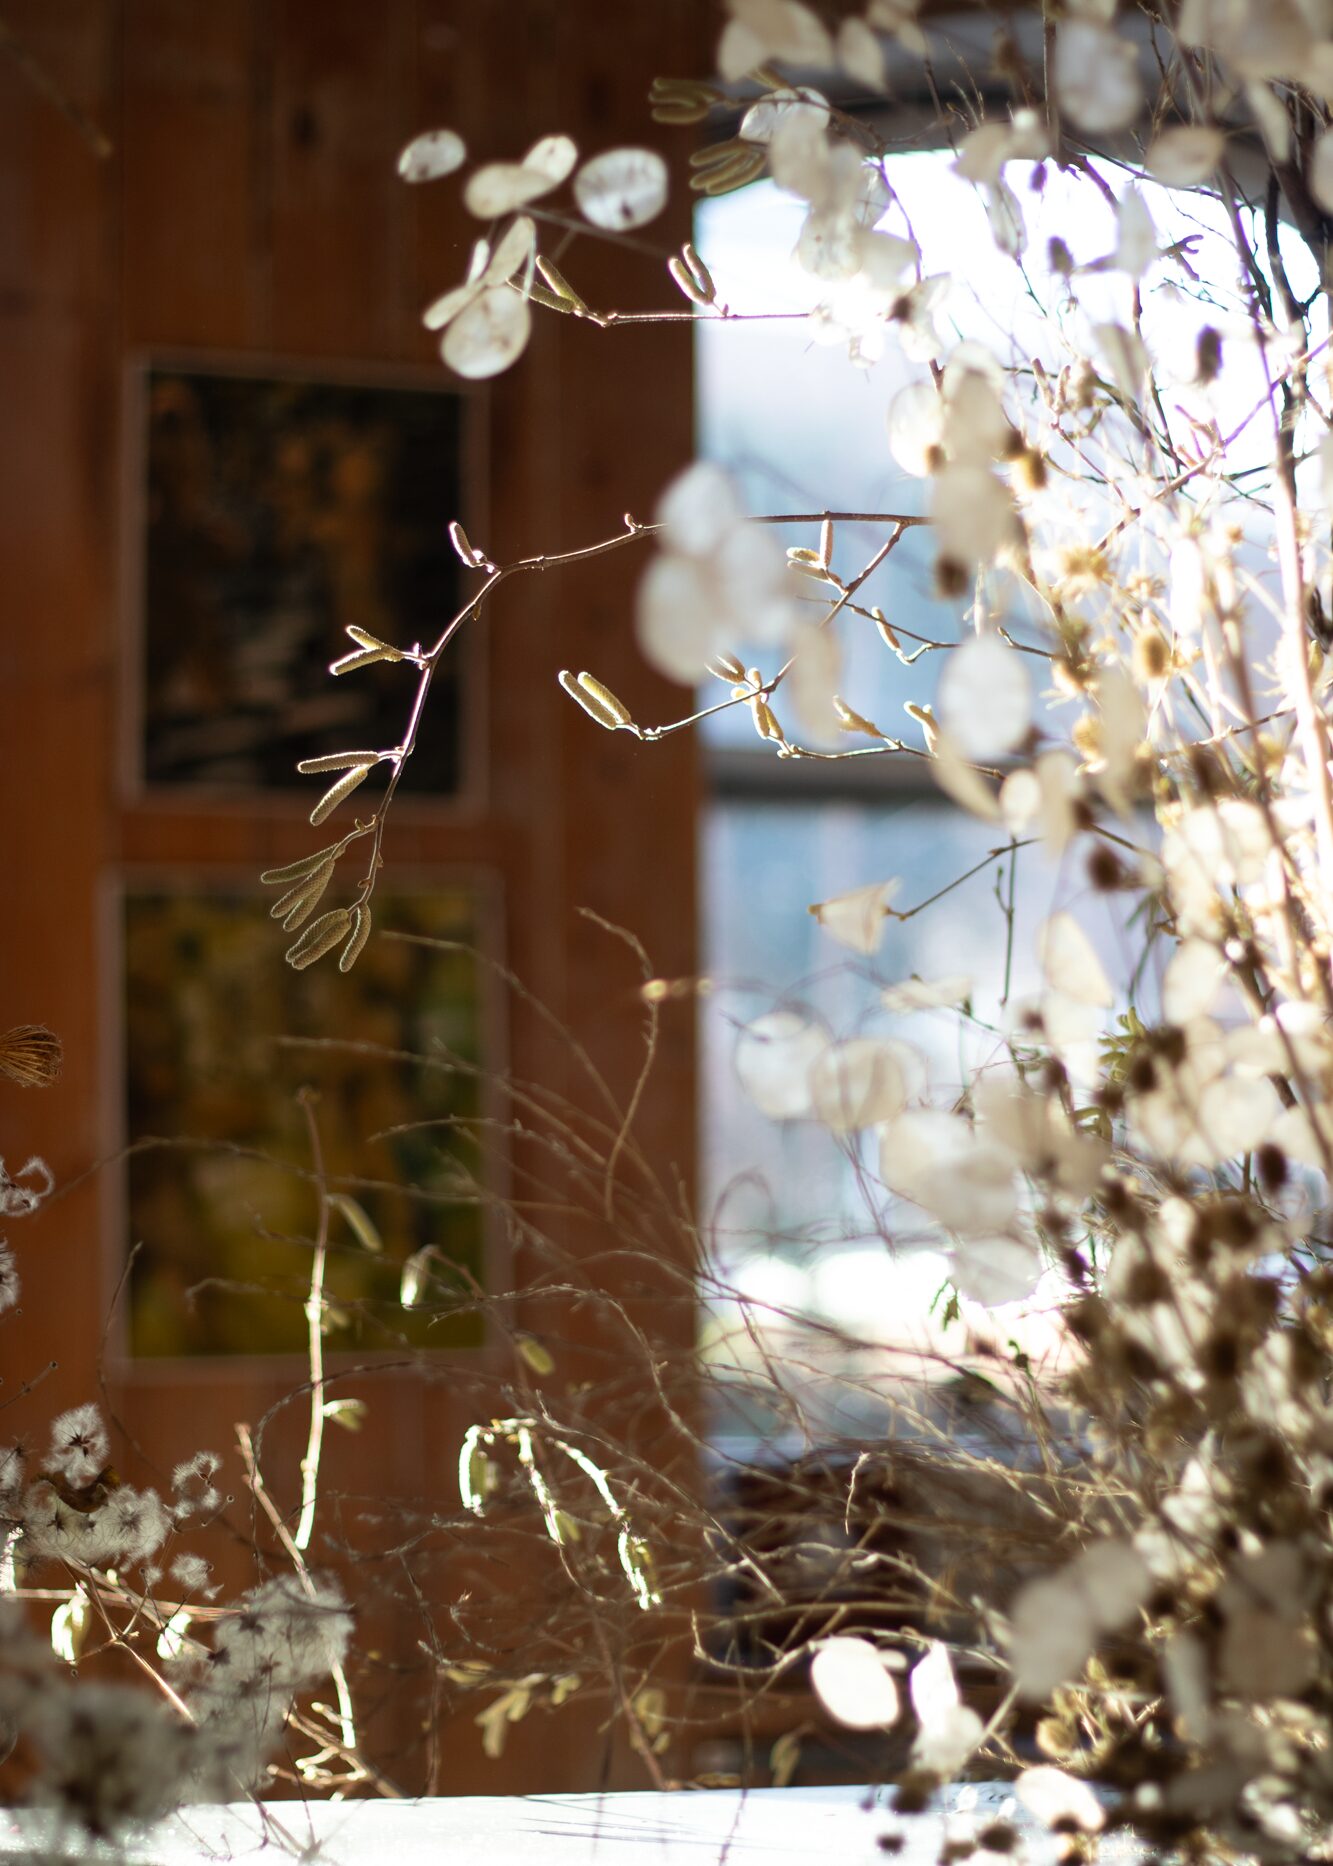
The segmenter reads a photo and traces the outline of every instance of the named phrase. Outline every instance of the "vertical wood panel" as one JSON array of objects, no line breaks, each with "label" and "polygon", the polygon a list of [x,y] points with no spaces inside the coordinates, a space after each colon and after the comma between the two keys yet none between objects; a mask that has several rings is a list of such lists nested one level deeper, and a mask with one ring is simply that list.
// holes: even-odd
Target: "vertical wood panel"
[{"label": "vertical wood panel", "polygon": [[368,6],[364,0],[280,0],[275,6],[274,88],[272,94],[274,339],[277,348],[295,354],[394,359],[401,325],[395,310],[404,296],[401,225],[406,211],[393,167],[405,121],[404,73],[408,69],[414,21],[408,5]]},{"label": "vertical wood panel", "polygon": [[263,0],[126,0],[122,150],[124,199],[123,292],[124,341],[129,349],[153,345],[247,349],[268,342],[263,163],[252,132],[255,92],[262,94],[260,53]]},{"label": "vertical wood panel", "polygon": [[[0,561],[6,566],[6,612],[0,630],[0,687],[5,713],[0,769],[4,909],[0,924],[0,1022],[47,1021],[68,1046],[64,1079],[50,1090],[24,1092],[0,1082],[0,1152],[14,1171],[31,1152],[46,1158],[62,1183],[85,1171],[103,1147],[96,888],[111,832],[109,715],[114,622],[111,507],[114,501],[115,211],[114,164],[96,159],[66,119],[7,63],[0,67],[0,155],[5,211],[0,217],[0,377],[5,387],[6,446],[0,450]],[[87,1396],[100,1330],[96,1186],[87,1183],[62,1202],[10,1227],[24,1285],[20,1339],[11,1334],[10,1379],[35,1376],[48,1358],[61,1364],[40,1392],[45,1413]],[[67,0],[27,0],[5,12],[9,23],[66,97],[114,134],[115,11]]]},{"label": "vertical wood panel", "polygon": [[[655,139],[643,99],[652,74],[697,65],[704,0],[632,8],[591,0],[131,0],[20,0],[5,11],[78,103],[108,125],[118,153],[95,163],[65,122],[0,63],[0,349],[8,438],[0,457],[0,547],[12,597],[0,644],[7,741],[0,765],[6,876],[0,1023],[46,1019],[70,1047],[65,1082],[39,1098],[0,1086],[0,1153],[11,1165],[40,1150],[66,1180],[92,1167],[115,1124],[100,1049],[113,1006],[97,904],[122,860],[225,864],[304,846],[297,824],[267,808],[219,814],[121,797],[112,754],[119,679],[130,679],[120,523],[132,504],[120,434],[127,357],[155,348],[256,352],[369,364],[430,360],[420,307],[463,274],[475,233],[453,181],[408,191],[392,172],[397,149],[418,129],[452,123],[478,158],[517,156],[537,136],[566,127],[585,150]],[[584,905],[641,935],[662,972],[687,972],[694,962],[693,753],[687,738],[650,750],[597,731],[555,685],[560,666],[591,667],[652,720],[681,702],[642,668],[632,640],[632,594],[647,557],[637,548],[579,573],[556,571],[513,585],[486,626],[488,802],[481,818],[453,826],[411,818],[410,783],[388,861],[486,863],[505,886],[508,963],[590,1049],[622,1096],[638,1068],[641,1019],[634,963],[576,913]],[[480,489],[481,539],[499,558],[586,543],[615,529],[626,506],[643,515],[690,449],[689,337],[686,329],[602,332],[540,314],[529,357],[484,394],[491,433],[489,484]],[[449,1508],[461,1428],[501,1408],[512,1371],[475,1356],[435,1382],[375,1376],[368,1434],[330,1440],[331,1483],[349,1497],[339,1528],[355,1541],[381,1490]],[[108,1289],[98,1278],[99,1181],[95,1178],[12,1237],[30,1267],[24,1350],[66,1362],[41,1399],[64,1405],[90,1396]],[[291,1384],[259,1368],[127,1375],[113,1397],[150,1457],[165,1464],[202,1442],[228,1448],[234,1419],[255,1418]],[[446,1747],[440,1786],[455,1790],[592,1787],[604,1778],[603,1710],[519,1726],[503,1765],[481,1764],[470,1703]],[[690,1172],[694,1049],[688,1012],[670,1023],[640,1128],[657,1158]],[[419,1736],[417,1627],[385,1634],[368,1615],[361,1632],[383,1646],[377,1745],[408,1763]],[[593,302],[668,302],[660,260],[637,273],[594,241],[580,240],[568,265]],[[584,1095],[567,1048],[521,1011],[511,1026],[514,1070],[559,1092]],[[269,1433],[274,1489],[291,1503],[302,1431],[299,1404],[279,1413]],[[576,1379],[584,1349],[566,1310],[548,1314],[571,1338],[558,1381]],[[653,234],[665,251],[688,231],[685,204]],[[432,1607],[446,1618],[456,1576],[434,1569]],[[621,1747],[606,1780],[633,1781]]]}]

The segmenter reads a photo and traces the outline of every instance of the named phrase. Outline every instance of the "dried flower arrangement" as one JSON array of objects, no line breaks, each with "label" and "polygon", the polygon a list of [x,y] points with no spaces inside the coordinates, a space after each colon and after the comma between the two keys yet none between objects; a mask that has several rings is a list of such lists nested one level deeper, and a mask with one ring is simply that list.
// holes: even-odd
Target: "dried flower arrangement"
[{"label": "dried flower arrangement", "polygon": [[[310,1743],[296,1769],[318,1788],[370,1778],[356,1754],[356,1732],[342,1669],[352,1624],[340,1587],[306,1564],[317,1497],[320,1440],[326,1405],[316,1345],[312,1382],[311,1449],[302,1468],[303,1509],[295,1533],[288,1530],[267,1495],[248,1432],[239,1432],[247,1486],[272,1523],[291,1565],[224,1604],[199,1544],[226,1506],[217,1482],[224,1461],[212,1451],[197,1451],[174,1467],[169,1497],[123,1480],[112,1464],[108,1426],[98,1403],[83,1403],[53,1418],[44,1450],[33,1451],[31,1433],[0,1451],[0,1721],[8,1790],[45,1814],[46,1825],[25,1833],[45,1858],[79,1857],[89,1842],[116,1848],[183,1803],[247,1797],[269,1779],[269,1758],[287,1728]],[[24,1087],[47,1086],[59,1072],[60,1043],[49,1030],[31,1025],[3,1039],[12,1079]],[[0,1161],[0,1210],[10,1219],[31,1216],[55,1188],[46,1163],[33,1157],[12,1177]],[[0,1241],[0,1311],[15,1311],[22,1289],[15,1253]],[[338,1694],[340,1715],[309,1713],[297,1702],[331,1674]],[[141,1679],[137,1685],[114,1673],[118,1654]],[[317,1247],[312,1298],[317,1315],[322,1253]],[[78,1671],[82,1660],[103,1661],[89,1677]],[[41,1616],[50,1621],[46,1638],[35,1630]]]},{"label": "dried flower arrangement", "polygon": [[[648,662],[687,687],[714,676],[780,759],[920,759],[949,799],[994,829],[996,862],[1036,844],[1085,878],[1085,901],[1119,900],[1136,945],[1128,990],[1111,978],[1075,901],[1048,914],[1036,937],[1037,992],[1001,1016],[960,979],[881,980],[892,1016],[947,1010],[986,1040],[962,1085],[935,1091],[912,1046],[895,1036],[836,1033],[786,1004],[741,1029],[735,1061],[743,1089],[774,1120],[819,1122],[859,1166],[871,1225],[889,1244],[925,1227],[948,1253],[958,1302],[994,1306],[1042,1287],[1061,1312],[1060,1369],[1043,1383],[1016,1350],[995,1389],[1033,1455],[1008,1462],[971,1541],[1011,1529],[1015,1558],[952,1581],[872,1538],[905,1519],[853,1495],[891,1456],[873,1440],[854,1447],[841,1540],[798,1598],[786,1550],[704,1504],[655,1501],[631,1536],[612,1444],[560,1420],[549,1388],[529,1415],[478,1426],[463,1446],[463,1500],[483,1519],[507,1484],[494,1455],[506,1445],[573,1583],[610,1572],[666,1638],[702,1568],[691,1535],[771,1608],[739,1660],[739,1616],[689,1619],[698,1660],[760,1695],[801,1660],[828,1714],[852,1729],[914,1732],[898,1776],[904,1807],[963,1770],[1013,1768],[1027,1804],[1075,1834],[1102,1827],[1108,1811],[1152,1835],[1285,1858],[1320,1853],[1333,1820],[1333,1487],[1327,1189],[1333,1159],[1333,813],[1327,663],[1333,461],[1325,284],[1333,219],[1333,42],[1311,8],[1190,0],[1171,17],[1076,0],[1055,16],[996,25],[999,109],[943,23],[892,0],[832,20],[801,0],[727,0],[715,82],[661,80],[651,99],[659,123],[706,126],[691,185],[717,196],[765,174],[806,208],[794,259],[819,285],[811,332],[866,365],[896,342],[919,374],[886,411],[893,458],[925,482],[924,510],[747,514],[728,476],[704,462],[665,489],[657,512],[576,553],[498,564],[454,527],[477,592],[430,646],[356,640],[337,674],[387,658],[409,662],[418,684],[401,744],[327,760],[318,824],[381,764],[390,774],[374,813],[308,862],[271,874],[298,967],[364,940],[388,807],[410,756],[437,659],[505,579],[577,557],[647,545],[636,627]],[[665,204],[668,166],[645,148],[580,155],[556,135],[465,176],[463,203],[484,226],[466,279],[424,314],[454,372],[485,379],[518,362],[537,309],[617,326],[578,290],[576,231],[639,232]],[[980,192],[995,244],[1022,272],[1038,322],[965,336],[893,180],[890,117],[850,106],[903,88],[907,72],[929,101],[918,139],[954,149],[956,181]],[[945,657],[933,704],[908,703],[919,740],[886,731],[840,691],[843,645],[859,629],[905,663]],[[916,638],[864,599],[863,586],[921,524],[933,539],[935,592],[957,619],[951,640]],[[832,940],[871,969],[902,882],[887,878],[810,908]],[[568,1166],[625,1223],[644,1222],[649,1166],[633,1193],[618,1139]],[[561,685],[598,726],[653,741],[702,715],[646,726],[591,672],[565,673]],[[691,320],[734,320],[708,264],[692,245],[661,257]],[[617,1670],[624,1708],[649,1759],[672,1740],[669,1700]],[[430,183],[465,167],[460,138],[433,130],[402,152],[404,179]],[[345,848],[366,837],[372,858],[351,905],[309,920]],[[553,1681],[529,1672],[482,1713],[501,1727]],[[959,1694],[959,1658],[995,1680],[998,1701],[985,1719]],[[1198,233],[1164,239],[1149,202],[1172,198],[1196,212]],[[837,548],[850,521],[879,530],[874,552],[849,573]],[[1027,249],[1039,208],[1059,214],[1041,263]],[[1110,240],[1088,252],[1083,200],[1108,218]],[[648,979],[651,1012],[693,986]],[[815,540],[783,550],[775,527],[802,523]],[[958,1473],[969,1459],[941,1445],[938,1469]],[[705,1226],[677,1222],[706,1261]]]},{"label": "dried flower arrangement", "polygon": [[[912,759],[996,838],[993,862],[1042,846],[1087,888],[1041,922],[1030,999],[983,1005],[966,978],[877,979],[890,1018],[950,1015],[979,1043],[962,1084],[937,1083],[903,1037],[833,1031],[789,1003],[745,1024],[736,1041],[740,1085],[772,1120],[818,1123],[854,1164],[885,1247],[929,1236],[948,1256],[956,1306],[973,1313],[1043,1292],[1062,1346],[1051,1375],[992,1345],[987,1403],[1009,1451],[971,1448],[920,1400],[910,1442],[844,1438],[822,1462],[794,1463],[766,1500],[758,1465],[701,1482],[698,1360],[667,1356],[526,1199],[508,1221],[551,1265],[541,1293],[596,1306],[640,1390],[616,1413],[561,1390],[549,1349],[512,1329],[510,1299],[476,1297],[513,1336],[519,1405],[469,1431],[460,1449],[461,1516],[483,1553],[536,1537],[548,1557],[529,1622],[509,1598],[461,1600],[427,1646],[439,1682],[488,1699],[477,1720],[494,1755],[517,1719],[601,1689],[659,1783],[678,1739],[709,1722],[708,1687],[768,1719],[773,1779],[791,1779],[804,1726],[778,1688],[806,1665],[817,1702],[845,1730],[876,1733],[905,1811],[960,1774],[1014,1773],[1018,1798],[1081,1849],[1110,1820],[1164,1842],[1276,1859],[1326,1857],[1333,1812],[1333,1437],[1328,1182],[1333,1169],[1333,798],[1328,719],[1333,463],[1325,280],[1333,211],[1333,37],[1313,6],[1189,0],[1171,18],[1074,0],[1058,16],[999,27],[994,65],[1010,107],[986,102],[973,61],[908,0],[875,0],[834,22],[802,0],[727,0],[715,81],[660,80],[650,101],[659,123],[707,127],[692,185],[715,197],[765,174],[806,208],[795,259],[820,286],[811,332],[864,364],[895,342],[920,373],[887,410],[889,451],[924,483],[924,511],[753,513],[706,462],[665,488],[657,513],[577,552],[496,563],[454,525],[454,547],[479,584],[434,642],[399,646],[357,632],[334,674],[394,662],[416,678],[400,743],[316,759],[318,827],[382,769],[380,801],[334,844],[266,876],[297,967],[363,950],[388,817],[448,644],[513,576],[628,547],[646,552],[636,625],[646,659],[687,687],[715,677],[724,698],[646,726],[591,672],[560,677],[594,724],[650,742],[721,709],[747,709],[759,738],[781,760]],[[666,199],[668,166],[648,149],[580,156],[560,134],[466,175],[463,202],[484,226],[466,280],[426,311],[450,369],[483,380],[519,362],[536,310],[619,326],[566,276],[580,227],[612,238],[650,226]],[[635,1100],[591,1120],[513,1084],[566,1214],[615,1227],[656,1271],[665,1304],[730,1300],[776,1408],[797,1408],[763,1317],[712,1268],[708,1224],[682,1206],[632,1133]],[[924,131],[983,200],[994,241],[1028,284],[1038,324],[964,336],[894,183],[882,118],[851,108],[912,74],[928,101]],[[155,1497],[135,1499],[134,1553],[119,1491],[96,1497],[100,1423],[69,1418],[14,1517],[23,1538],[70,1535],[65,1484],[125,1560],[152,1560],[178,1517]],[[841,691],[841,647],[868,630],[905,666],[944,661],[934,702],[910,701],[911,738],[886,731]],[[867,601],[865,586],[925,526],[953,635],[922,638]],[[889,876],[811,907],[826,935],[871,976],[903,883]],[[687,320],[738,320],[697,249],[660,255]],[[1126,984],[1113,980],[1084,923],[1102,899],[1120,903],[1135,946]],[[435,183],[467,162],[459,137],[436,129],[402,152],[404,180]],[[644,972],[649,1067],[660,1016],[701,987]],[[355,842],[370,856],[348,904],[315,914]],[[1150,204],[1167,194],[1190,203],[1199,233],[1163,240]],[[1064,215],[1037,265],[1027,227],[1050,203]],[[851,524],[880,534],[859,568],[839,567]],[[429,1263],[415,1262],[403,1302],[435,1301]],[[637,1427],[650,1411],[676,1455],[650,1457]],[[698,1671],[684,1698],[663,1656],[684,1647]],[[1086,250],[1085,197],[1111,229],[1102,250]],[[213,1636],[244,1645],[268,1599]],[[11,1674],[37,1693],[38,1661],[23,1646]],[[93,1566],[86,1594],[109,1625],[108,1585]],[[990,1826],[973,1851],[1002,1856],[1015,1837]],[[776,527],[806,526],[813,542],[782,548]],[[784,1352],[815,1354],[797,1325]]]}]

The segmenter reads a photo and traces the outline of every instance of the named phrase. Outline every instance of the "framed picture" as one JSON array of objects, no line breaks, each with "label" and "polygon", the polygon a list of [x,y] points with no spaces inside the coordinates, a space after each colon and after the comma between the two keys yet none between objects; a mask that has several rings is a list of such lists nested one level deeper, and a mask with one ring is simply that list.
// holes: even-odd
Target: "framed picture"
[{"label": "framed picture", "polygon": [[[349,975],[323,964],[298,973],[275,959],[272,923],[256,910],[253,885],[180,876],[130,880],[118,899],[125,1167],[118,1236],[125,1350],[134,1359],[302,1353],[316,1211],[309,1130],[300,1092],[309,1088],[328,1180],[365,1213],[380,1248],[369,1248],[345,1213],[333,1213],[326,1285],[331,1311],[327,1347],[365,1352],[481,1346],[483,1329],[471,1300],[487,1281],[487,1225],[476,1187],[491,1178],[477,1128],[487,1104],[484,1070],[497,1054],[477,950],[492,943],[488,904],[477,882],[439,882],[377,894],[377,930]],[[430,1303],[420,1312],[402,1305],[403,1265],[429,1246]]]},{"label": "framed picture", "polygon": [[[464,570],[448,539],[448,523],[465,515],[474,404],[441,381],[389,372],[379,379],[320,378],[263,364],[238,367],[155,360],[135,369],[132,480],[139,490],[129,556],[138,648],[129,727],[132,788],[223,796],[303,789],[296,761],[352,746],[387,747],[399,743],[410,708],[414,671],[400,664],[377,665],[343,678],[330,678],[329,664],[352,649],[349,626],[399,646],[430,642],[465,598]],[[468,787],[473,760],[467,725],[480,709],[467,703],[466,640],[438,673],[403,800],[457,799]]]}]

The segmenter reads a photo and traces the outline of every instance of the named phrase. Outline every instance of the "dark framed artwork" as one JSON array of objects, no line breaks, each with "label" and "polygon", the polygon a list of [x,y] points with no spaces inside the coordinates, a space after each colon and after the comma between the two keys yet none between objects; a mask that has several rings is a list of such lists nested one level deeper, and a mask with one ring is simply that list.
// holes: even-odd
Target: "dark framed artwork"
[{"label": "dark framed artwork", "polygon": [[[326,1291],[338,1314],[326,1340],[330,1351],[479,1347],[484,1333],[470,1298],[486,1282],[486,1226],[474,1184],[489,1177],[475,1125],[487,1104],[483,1071],[494,1050],[476,950],[491,943],[487,902],[475,883],[447,883],[377,895],[376,922],[410,939],[376,931],[350,974],[320,964],[300,973],[274,960],[271,921],[257,910],[252,886],[179,877],[128,882],[119,896],[125,1167],[120,1234],[126,1350],[134,1358],[302,1353],[316,1205],[308,1175],[312,1156],[299,1089],[313,1087],[326,1172],[369,1216],[384,1248],[369,1252],[340,1217],[332,1225]],[[433,1320],[402,1306],[399,1294],[404,1263],[429,1244]]]},{"label": "dark framed artwork", "polygon": [[[140,649],[133,724],[135,780],[145,788],[221,794],[302,788],[296,761],[351,746],[384,748],[399,743],[411,705],[413,672],[401,665],[381,665],[335,680],[327,667],[354,646],[344,631],[352,624],[399,647],[432,640],[465,597],[462,567],[448,539],[448,524],[464,514],[473,412],[467,397],[420,379],[358,380],[151,360],[138,370],[138,518],[131,546]],[[468,781],[465,645],[438,674],[404,798],[454,798]]]}]

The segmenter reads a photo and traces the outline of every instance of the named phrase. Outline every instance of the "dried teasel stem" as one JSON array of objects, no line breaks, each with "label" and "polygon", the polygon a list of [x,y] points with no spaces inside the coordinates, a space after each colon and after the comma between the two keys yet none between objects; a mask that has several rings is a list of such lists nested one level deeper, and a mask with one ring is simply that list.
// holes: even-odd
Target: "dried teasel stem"
[{"label": "dried teasel stem", "polygon": [[22,1087],[46,1087],[57,1080],[61,1072],[63,1053],[60,1039],[47,1027],[40,1025],[19,1025],[0,1035],[0,1074]]}]

